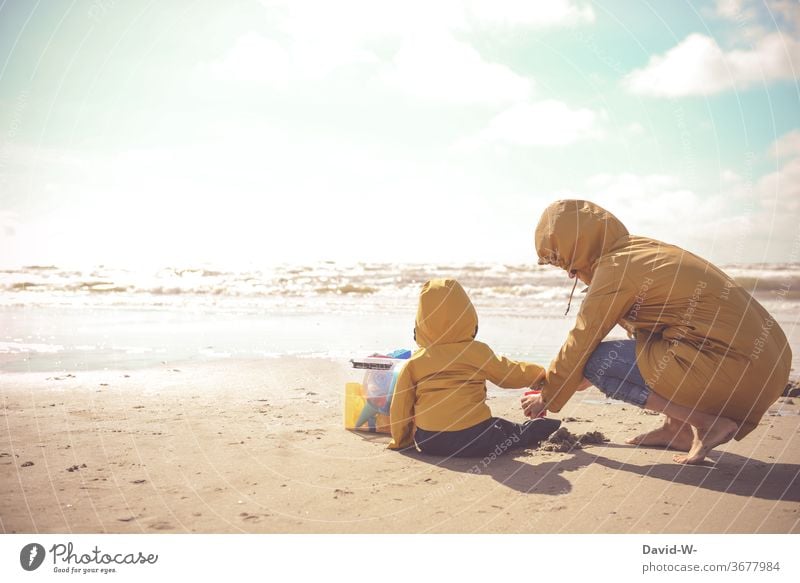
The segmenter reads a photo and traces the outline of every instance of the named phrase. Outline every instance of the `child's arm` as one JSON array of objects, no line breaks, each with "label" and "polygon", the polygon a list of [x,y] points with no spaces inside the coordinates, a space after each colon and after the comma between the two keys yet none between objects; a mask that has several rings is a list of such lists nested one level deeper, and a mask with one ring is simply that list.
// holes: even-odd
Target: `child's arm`
[{"label": "child's arm", "polygon": [[395,450],[413,446],[415,387],[410,370],[411,361],[402,368],[397,380],[390,408],[390,424],[392,439],[388,447]]},{"label": "child's arm", "polygon": [[521,388],[532,387],[545,379],[545,369],[537,364],[516,361],[503,357],[499,357],[485,344],[486,353],[482,370],[487,380],[502,388]]}]

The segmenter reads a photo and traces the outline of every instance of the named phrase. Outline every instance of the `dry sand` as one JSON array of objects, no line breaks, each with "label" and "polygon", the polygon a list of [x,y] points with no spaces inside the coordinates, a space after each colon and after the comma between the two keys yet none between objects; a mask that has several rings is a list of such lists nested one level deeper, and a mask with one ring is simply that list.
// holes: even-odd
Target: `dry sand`
[{"label": "dry sand", "polygon": [[[170,363],[153,370],[88,372],[71,375],[47,373],[6,374],[1,377],[2,431],[0,438],[0,532],[448,532],[613,533],[677,532],[800,533],[800,400],[782,398],[748,439],[724,445],[704,466],[688,467],[672,464],[672,451],[625,446],[623,438],[660,425],[660,418],[623,404],[609,404],[594,388],[577,395],[559,415],[574,434],[600,430],[611,441],[566,453],[524,451],[483,464],[482,460],[448,460],[387,451],[387,436],[347,432],[341,428],[341,395],[349,372],[341,362],[289,358],[249,362]],[[519,391],[491,392],[493,413],[520,420]]]}]

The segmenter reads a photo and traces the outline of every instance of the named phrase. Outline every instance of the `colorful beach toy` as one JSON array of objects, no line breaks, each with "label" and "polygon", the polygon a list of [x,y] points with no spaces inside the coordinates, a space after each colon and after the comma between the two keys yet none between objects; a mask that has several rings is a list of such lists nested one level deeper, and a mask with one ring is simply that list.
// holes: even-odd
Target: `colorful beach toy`
[{"label": "colorful beach toy", "polygon": [[399,372],[411,354],[410,350],[400,349],[387,354],[374,354],[368,357],[350,361],[354,370],[364,371],[361,382],[347,382],[345,389],[344,424],[346,429],[383,433],[390,433],[389,414],[393,393]]}]

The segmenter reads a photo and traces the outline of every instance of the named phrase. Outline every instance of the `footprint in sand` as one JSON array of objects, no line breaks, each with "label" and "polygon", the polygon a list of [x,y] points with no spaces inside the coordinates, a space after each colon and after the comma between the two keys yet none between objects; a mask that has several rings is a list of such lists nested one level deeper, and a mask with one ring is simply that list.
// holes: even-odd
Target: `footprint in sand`
[{"label": "footprint in sand", "polygon": [[300,433],[313,436],[318,436],[323,435],[327,432],[326,431],[322,429],[299,429],[294,431],[296,432],[294,433]]}]

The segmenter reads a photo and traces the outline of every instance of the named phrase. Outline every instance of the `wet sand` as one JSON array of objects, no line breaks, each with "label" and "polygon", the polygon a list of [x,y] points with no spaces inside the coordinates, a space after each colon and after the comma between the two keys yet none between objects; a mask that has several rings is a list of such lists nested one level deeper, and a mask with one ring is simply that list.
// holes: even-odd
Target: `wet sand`
[{"label": "wet sand", "polygon": [[[601,431],[610,441],[562,453],[526,450],[492,460],[449,460],[387,451],[387,436],[347,432],[341,428],[341,398],[349,370],[340,362],[321,359],[276,358],[253,361],[220,360],[202,363],[166,363],[148,370],[59,373],[7,373],[0,376],[0,532],[162,532],[331,532],[728,533],[800,533],[800,398],[782,398],[747,439],[723,445],[703,466],[685,467],[671,462],[673,451],[625,446],[624,438],[660,425],[660,418],[623,404],[612,404],[593,388],[578,395],[557,415],[573,434]],[[518,391],[491,391],[493,413],[521,421]]]}]

